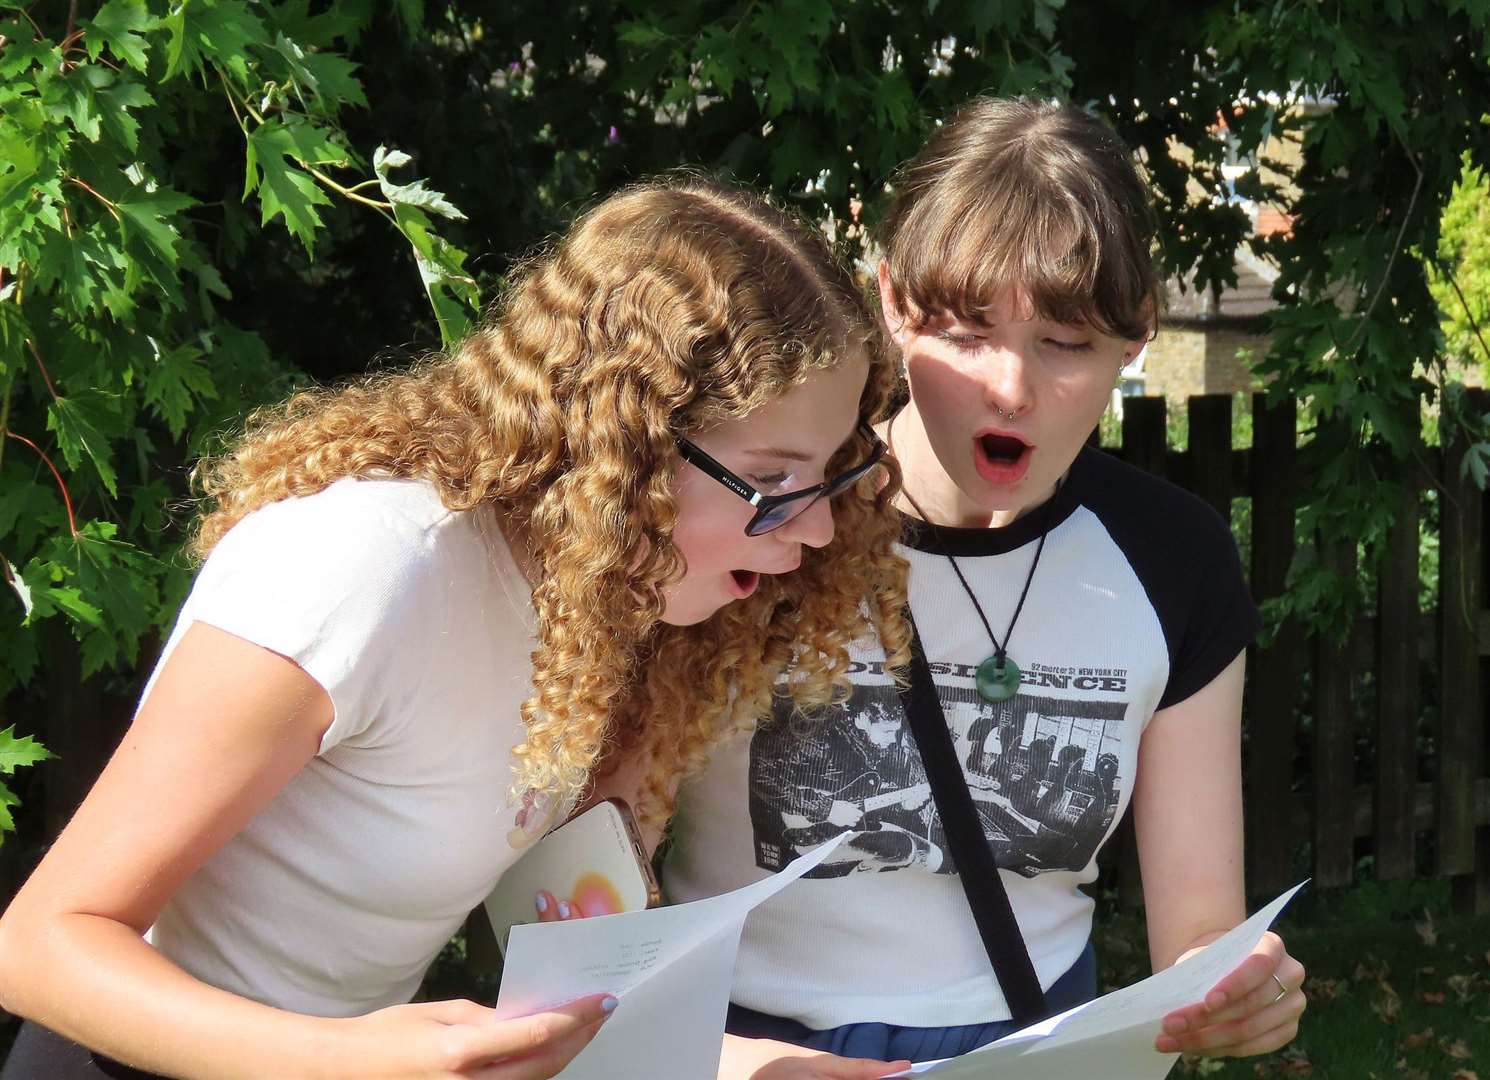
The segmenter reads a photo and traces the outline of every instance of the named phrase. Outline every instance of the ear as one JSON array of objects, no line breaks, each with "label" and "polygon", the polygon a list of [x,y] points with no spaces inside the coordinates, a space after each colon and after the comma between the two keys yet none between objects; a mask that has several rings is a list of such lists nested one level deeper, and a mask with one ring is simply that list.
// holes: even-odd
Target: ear
[{"label": "ear", "polygon": [[877,278],[882,317],[887,331],[897,345],[903,345],[906,334],[906,322],[890,277],[887,261],[881,260],[878,265]]}]

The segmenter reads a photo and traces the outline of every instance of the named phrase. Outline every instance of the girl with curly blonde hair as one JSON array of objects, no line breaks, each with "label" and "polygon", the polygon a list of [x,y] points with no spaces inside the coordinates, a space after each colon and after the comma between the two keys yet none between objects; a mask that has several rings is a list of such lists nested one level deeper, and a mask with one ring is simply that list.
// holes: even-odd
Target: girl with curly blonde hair
[{"label": "girl with curly blonde hair", "polygon": [[[752,195],[696,179],[649,183],[606,199],[522,268],[490,321],[446,356],[336,390],[310,391],[253,418],[232,448],[199,469],[211,505],[194,542],[204,563],[126,739],[81,809],[0,922],[0,1005],[31,1019],[10,1065],[64,1077],[146,1069],[175,1076],[552,1077],[586,1045],[616,1002],[599,994],[542,1015],[500,1022],[472,1002],[408,1003],[433,956],[530,841],[586,795],[593,775],[618,762],[640,780],[639,816],[654,827],[666,818],[678,779],[699,769],[715,739],[768,710],[774,694],[819,706],[845,695],[850,641],[872,631],[902,650],[903,563],[892,553],[894,472],[869,424],[886,416],[896,378],[877,348],[862,293],[816,235]],[[881,1069],[797,1058],[777,1075],[872,1076]]]}]

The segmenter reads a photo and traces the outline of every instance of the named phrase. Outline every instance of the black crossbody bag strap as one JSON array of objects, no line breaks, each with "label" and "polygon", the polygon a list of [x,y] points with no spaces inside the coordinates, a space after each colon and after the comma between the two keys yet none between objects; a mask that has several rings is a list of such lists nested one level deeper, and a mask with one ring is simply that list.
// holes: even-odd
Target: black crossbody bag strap
[{"label": "black crossbody bag strap", "polygon": [[905,613],[911,629],[910,685],[897,688],[926,771],[931,792],[947,838],[949,849],[994,973],[1015,1021],[1025,1026],[1049,1015],[1045,999],[957,756],[918,632],[908,607]]}]

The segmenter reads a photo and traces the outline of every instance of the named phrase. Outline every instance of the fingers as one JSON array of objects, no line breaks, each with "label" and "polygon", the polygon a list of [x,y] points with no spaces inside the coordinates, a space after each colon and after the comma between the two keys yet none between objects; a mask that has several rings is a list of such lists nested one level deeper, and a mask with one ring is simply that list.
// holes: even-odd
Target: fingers
[{"label": "fingers", "polygon": [[1270,977],[1261,994],[1252,994],[1235,1008],[1226,1010],[1227,1016],[1204,1014],[1197,1020],[1189,1020],[1177,1014],[1164,1018],[1163,1033],[1155,1039],[1155,1048],[1164,1053],[1180,1052],[1216,1056],[1243,1056],[1271,1052],[1290,1042],[1297,1035],[1299,1019],[1307,1006],[1307,998],[1300,987],[1292,987],[1280,997]]},{"label": "fingers", "polygon": [[1246,1056],[1272,1052],[1292,1041],[1298,1033],[1298,1019],[1303,1010],[1303,994],[1295,991],[1274,1005],[1257,1014],[1238,1020],[1208,1026],[1181,1036],[1161,1035],[1155,1040],[1155,1048],[1164,1053],[1180,1052],[1210,1056]]},{"label": "fingers", "polygon": [[604,1023],[603,1017],[551,1042],[541,1050],[520,1058],[509,1058],[491,1066],[467,1073],[477,1080],[547,1080],[560,1074],[578,1054],[582,1052],[600,1031]]},{"label": "fingers", "polygon": [[1281,960],[1286,954],[1280,938],[1270,932],[1264,934],[1258,945],[1249,956],[1231,972],[1220,980],[1206,995],[1205,1004],[1212,1012],[1216,1012],[1228,1004],[1237,1002],[1260,987],[1264,982],[1271,983],[1271,976],[1277,969]]},{"label": "fingers", "polygon": [[908,1060],[893,1062],[887,1062],[868,1059],[854,1059],[840,1058],[835,1060],[841,1067],[841,1071],[832,1074],[834,1080],[875,1080],[906,1071],[913,1064]]},{"label": "fingers", "polygon": [[1303,989],[1306,973],[1302,964],[1287,953],[1280,937],[1270,932],[1264,935],[1255,951],[1210,990],[1204,1001],[1172,1012],[1163,1018],[1162,1031],[1153,1044],[1161,1052],[1181,1052],[1214,1056],[1246,1056],[1274,1051],[1292,1040],[1298,1032],[1298,1021],[1308,1004]]},{"label": "fingers", "polygon": [[[463,1026],[451,1030],[447,1056],[452,1071],[491,1065],[526,1065],[533,1061],[545,1063],[558,1058],[560,1067],[582,1049],[600,1025],[617,1008],[617,998],[608,994],[594,994],[547,1011],[501,1021],[491,1020],[491,1010],[482,1010],[485,1016],[478,1022],[462,1021]],[[553,1075],[547,1072],[511,1072],[513,1079]]]},{"label": "fingers", "polygon": [[[535,897],[535,908],[540,922],[568,921],[585,917],[587,912],[581,911],[578,904],[566,899],[558,899],[549,890],[539,890]],[[609,914],[609,911],[595,911],[587,914]]]},{"label": "fingers", "polygon": [[559,902],[549,890],[539,890],[535,898],[535,907],[540,922],[549,922],[558,921],[562,916],[559,910]]}]

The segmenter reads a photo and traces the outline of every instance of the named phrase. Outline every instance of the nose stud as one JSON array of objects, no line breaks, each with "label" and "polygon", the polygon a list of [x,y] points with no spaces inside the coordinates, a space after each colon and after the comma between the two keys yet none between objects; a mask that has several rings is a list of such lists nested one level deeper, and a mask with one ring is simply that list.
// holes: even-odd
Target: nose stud
[{"label": "nose stud", "polygon": [[995,411],[997,415],[1007,420],[1013,420],[1023,410],[1022,406],[1012,411],[1006,411],[996,406]]}]

